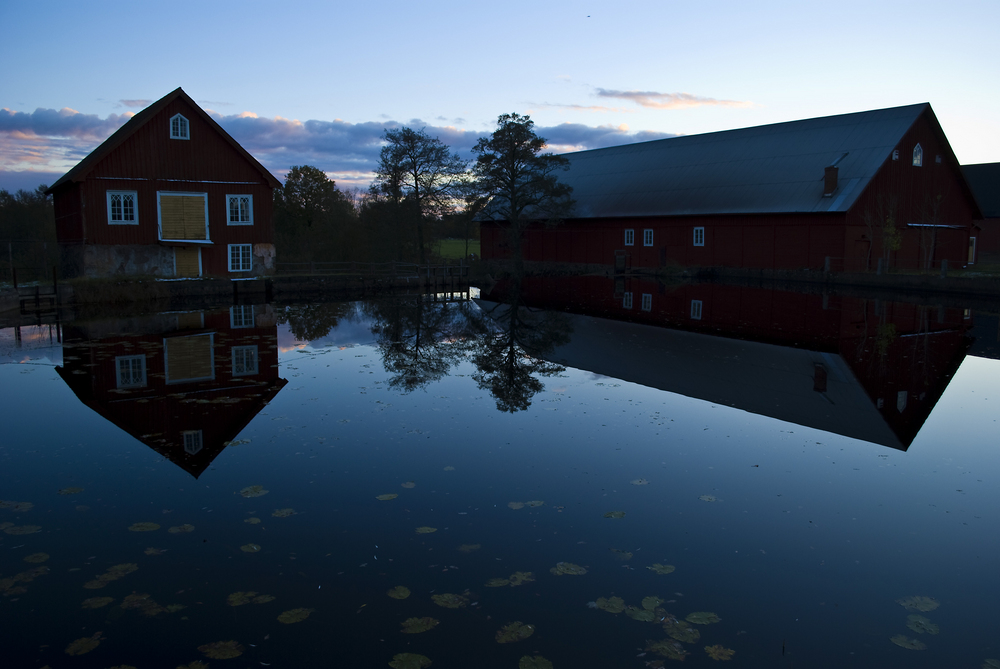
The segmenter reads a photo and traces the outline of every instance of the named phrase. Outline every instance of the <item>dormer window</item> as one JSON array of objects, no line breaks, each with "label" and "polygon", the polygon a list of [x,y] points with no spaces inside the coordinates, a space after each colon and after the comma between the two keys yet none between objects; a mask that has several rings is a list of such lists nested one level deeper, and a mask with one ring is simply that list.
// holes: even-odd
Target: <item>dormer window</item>
[{"label": "dormer window", "polygon": [[177,114],[170,119],[170,138],[188,140],[189,138],[189,125],[188,121],[184,116]]},{"label": "dormer window", "polygon": [[922,162],[923,152],[921,147],[918,143],[913,149],[912,160],[912,165],[918,167],[922,166]]}]

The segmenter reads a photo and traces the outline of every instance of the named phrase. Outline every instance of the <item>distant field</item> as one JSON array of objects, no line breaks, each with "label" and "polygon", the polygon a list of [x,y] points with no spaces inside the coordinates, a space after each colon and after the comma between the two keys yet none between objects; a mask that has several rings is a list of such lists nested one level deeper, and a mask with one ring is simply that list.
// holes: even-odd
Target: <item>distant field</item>
[{"label": "distant field", "polygon": [[[446,239],[438,242],[437,252],[442,258],[449,259],[460,259],[464,257],[465,253],[465,239]],[[480,242],[477,240],[469,240],[468,250],[470,254],[474,253],[478,258],[480,255]]]}]

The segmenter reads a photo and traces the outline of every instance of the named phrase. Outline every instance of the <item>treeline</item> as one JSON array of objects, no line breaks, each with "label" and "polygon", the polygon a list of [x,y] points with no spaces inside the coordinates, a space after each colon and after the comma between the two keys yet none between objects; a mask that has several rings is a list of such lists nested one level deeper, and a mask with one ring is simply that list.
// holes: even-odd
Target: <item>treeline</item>
[{"label": "treeline", "polygon": [[12,193],[0,188],[0,280],[8,281],[12,279],[12,265],[17,271],[19,281],[31,281],[49,277],[52,267],[58,264],[58,249],[56,241],[55,220],[52,198],[45,195],[46,185],[42,185],[33,191],[19,190]]}]

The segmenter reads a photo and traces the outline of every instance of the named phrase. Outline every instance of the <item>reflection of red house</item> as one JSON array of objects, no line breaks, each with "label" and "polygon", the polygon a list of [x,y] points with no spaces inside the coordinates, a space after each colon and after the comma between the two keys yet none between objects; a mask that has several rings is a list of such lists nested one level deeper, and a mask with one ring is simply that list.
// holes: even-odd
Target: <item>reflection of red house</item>
[{"label": "reflection of red house", "polygon": [[64,365],[56,370],[83,403],[196,477],[201,473],[288,381],[278,378],[277,328],[269,307],[241,305],[220,312],[164,314],[148,318],[142,325],[145,334],[121,334],[110,328],[105,332],[98,326],[65,326],[64,331]]},{"label": "reflection of red house", "polygon": [[[972,339],[966,334],[972,322],[964,310],[715,284],[669,286],[650,280],[594,277],[524,278],[520,294],[526,305],[574,313],[571,341],[545,357],[553,362],[904,450],[909,446],[966,354]],[[502,281],[488,299],[504,298],[505,285]]]},{"label": "reflection of red house", "polygon": [[[684,266],[783,269],[876,270],[884,255],[891,267],[922,268],[966,265],[971,227],[979,212],[942,129],[928,103],[908,106],[647,142],[567,154],[569,170],[556,175],[573,189],[575,208],[561,225],[550,228],[538,225],[526,231],[523,246],[524,259],[656,269],[674,263]],[[508,257],[507,239],[501,222],[481,223],[483,259]],[[898,232],[901,245],[897,251],[888,250]]]},{"label": "reflection of red house", "polygon": [[996,263],[1000,262],[1000,163],[986,163],[987,164],[964,165],[962,169],[981,209],[982,219],[975,223],[977,227],[975,243],[970,247],[970,255],[974,250],[976,257],[972,260],[979,262]]},{"label": "reflection of red house", "polygon": [[192,277],[214,275],[238,277],[273,273],[275,252],[272,213],[272,189],[281,184],[183,91],[179,88],[141,111],[47,190],[53,197],[64,276],[108,276],[118,274],[141,274],[168,277]]}]

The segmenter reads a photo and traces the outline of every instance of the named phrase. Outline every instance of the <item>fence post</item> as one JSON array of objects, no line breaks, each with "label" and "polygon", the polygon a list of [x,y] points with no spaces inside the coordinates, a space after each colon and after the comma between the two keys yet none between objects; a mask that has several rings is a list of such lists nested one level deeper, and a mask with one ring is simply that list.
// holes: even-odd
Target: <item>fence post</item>
[{"label": "fence post", "polygon": [[824,267],[824,273],[828,273],[830,272],[831,260],[830,256],[825,256]]},{"label": "fence post", "polygon": [[883,272],[883,258],[879,258],[878,260],[877,267],[877,275],[881,275]]},{"label": "fence post", "polygon": [[54,264],[52,270],[53,285],[54,299],[55,303],[59,303],[58,287],[57,268]]},{"label": "fence post", "polygon": [[941,264],[940,275],[941,278],[946,278],[948,269],[948,259],[943,259]]}]

